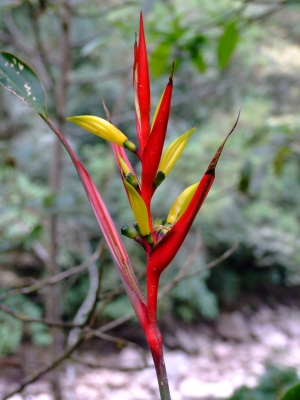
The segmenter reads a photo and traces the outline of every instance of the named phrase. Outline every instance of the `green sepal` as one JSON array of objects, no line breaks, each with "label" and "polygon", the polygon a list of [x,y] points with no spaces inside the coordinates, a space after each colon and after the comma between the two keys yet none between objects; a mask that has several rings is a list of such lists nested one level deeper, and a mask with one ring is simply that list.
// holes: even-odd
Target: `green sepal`
[{"label": "green sepal", "polygon": [[135,152],[137,150],[137,146],[132,142],[128,140],[126,140],[123,144],[124,147],[133,152]]},{"label": "green sepal", "polygon": [[137,233],[140,237],[144,237],[143,236],[140,230],[139,226],[137,222],[136,221],[133,225],[133,226]]},{"label": "green sepal", "polygon": [[153,184],[156,189],[165,179],[165,175],[164,172],[160,171],[159,170],[156,174],[155,179],[154,177],[154,182]]},{"label": "green sepal", "polygon": [[165,224],[166,220],[160,217],[156,217],[154,223],[154,230],[157,227]]},{"label": "green sepal", "polygon": [[137,233],[127,225],[123,225],[125,226],[122,226],[121,230],[121,234],[131,239],[135,239],[137,237]]},{"label": "green sepal", "polygon": [[135,188],[139,187],[139,183],[137,179],[132,173],[128,173],[125,177],[125,179],[129,184]]}]

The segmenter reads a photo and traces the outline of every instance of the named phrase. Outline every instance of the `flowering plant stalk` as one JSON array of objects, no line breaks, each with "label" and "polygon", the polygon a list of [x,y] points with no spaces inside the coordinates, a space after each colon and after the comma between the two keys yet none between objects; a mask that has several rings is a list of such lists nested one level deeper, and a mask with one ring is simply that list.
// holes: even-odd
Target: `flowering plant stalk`
[{"label": "flowering plant stalk", "polygon": [[[126,193],[136,221],[133,229],[126,225],[122,227],[121,233],[137,242],[143,247],[146,257],[146,277],[147,295],[143,293],[132,267],[129,258],[115,226],[96,186],[65,138],[52,122],[46,110],[46,96],[43,88],[34,72],[24,63],[15,56],[8,53],[1,53],[0,62],[0,84],[34,108],[58,137],[68,152],[76,168],[118,269],[125,288],[144,333],[154,361],[161,399],[166,400],[170,399],[167,375],[163,355],[161,334],[157,324],[157,299],[160,276],[174,258],[185,238],[215,179],[215,168],[227,139],[237,125],[238,119],[214,156],[201,180],[185,189],[174,202],[166,219],[157,219],[153,221],[151,210],[151,201],[154,193],[174,166],[196,128],[192,128],[177,139],[163,152],[164,145],[170,113],[173,84],[174,63],[165,89],[156,108],[151,124],[149,119],[151,106],[150,93],[150,85],[147,54],[142,15],[141,13],[139,33],[134,46],[133,83],[136,119],[137,143],[130,141],[127,136],[111,123],[107,112],[108,120],[89,115],[69,117],[68,120],[110,142]],[[141,180],[137,175],[128,158],[125,149],[132,152],[138,157],[141,164]]]}]

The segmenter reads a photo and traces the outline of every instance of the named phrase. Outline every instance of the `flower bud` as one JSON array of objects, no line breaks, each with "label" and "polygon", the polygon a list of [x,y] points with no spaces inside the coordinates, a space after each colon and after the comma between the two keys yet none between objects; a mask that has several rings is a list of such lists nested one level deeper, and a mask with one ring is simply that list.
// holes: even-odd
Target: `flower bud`
[{"label": "flower bud", "polygon": [[81,116],[76,116],[67,118],[67,120],[72,122],[78,125],[92,133],[104,139],[115,143],[120,146],[124,146],[125,142],[127,148],[131,143],[136,149],[136,147],[132,142],[128,141],[128,139],[121,131],[108,121],[102,118],[94,116],[88,115]]},{"label": "flower bud", "polygon": [[129,183],[125,180],[124,183],[128,191],[131,207],[141,232],[142,236],[146,236],[150,235],[150,231],[148,219],[148,214],[146,206],[142,198],[137,192],[135,188]]},{"label": "flower bud", "polygon": [[173,224],[179,220],[187,208],[195,193],[198,187],[199,183],[200,182],[197,183],[192,185],[185,189],[178,197],[174,202],[170,210],[167,218],[167,222],[171,224]]},{"label": "flower bud", "polygon": [[121,230],[121,234],[131,239],[135,239],[137,237],[137,233],[127,225],[123,225],[125,226],[122,226]]},{"label": "flower bud", "polygon": [[165,219],[158,217],[156,217],[153,225],[154,229],[159,226],[160,226],[164,225],[166,221],[165,220]]},{"label": "flower bud", "polygon": [[158,173],[163,172],[165,176],[167,176],[177,161],[185,147],[189,139],[193,133],[197,128],[195,127],[193,128],[182,135],[168,146],[168,147],[163,154],[160,163],[158,167]]}]

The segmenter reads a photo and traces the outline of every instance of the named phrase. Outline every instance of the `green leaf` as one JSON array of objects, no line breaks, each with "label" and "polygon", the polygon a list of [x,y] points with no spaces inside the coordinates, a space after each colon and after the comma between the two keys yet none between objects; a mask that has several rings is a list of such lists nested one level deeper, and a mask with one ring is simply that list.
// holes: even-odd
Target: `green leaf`
[{"label": "green leaf", "polygon": [[218,47],[218,58],[219,68],[224,69],[228,64],[235,48],[239,38],[239,33],[237,29],[236,22],[236,21],[229,23],[225,28],[223,33],[219,40]]},{"label": "green leaf", "polygon": [[290,148],[285,146],[280,148],[275,156],[273,161],[275,173],[279,177],[282,173],[284,165],[288,157],[291,153],[291,149]]},{"label": "green leaf", "polygon": [[206,71],[206,67],[207,67],[204,59],[201,52],[199,51],[197,52],[196,52],[191,55],[193,64],[195,65],[198,70],[202,73],[203,73]]},{"label": "green leaf", "polygon": [[299,400],[300,398],[300,384],[297,384],[288,390],[285,395],[280,399],[282,400]]},{"label": "green leaf", "polygon": [[154,51],[151,56],[150,61],[150,69],[154,77],[158,77],[164,73],[169,65],[169,60],[171,49],[171,45],[168,41],[168,43],[160,43],[156,49]]},{"label": "green leaf", "polygon": [[47,117],[46,102],[46,94],[43,86],[38,77],[28,65],[12,54],[4,52],[0,52],[0,84],[9,91],[18,97],[26,104],[32,107],[42,116]]}]

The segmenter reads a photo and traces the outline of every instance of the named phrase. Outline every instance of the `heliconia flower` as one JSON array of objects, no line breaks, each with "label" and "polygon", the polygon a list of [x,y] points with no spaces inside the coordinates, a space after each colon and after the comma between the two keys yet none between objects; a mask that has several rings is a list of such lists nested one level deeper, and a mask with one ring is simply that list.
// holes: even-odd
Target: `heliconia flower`
[{"label": "heliconia flower", "polygon": [[87,115],[80,116],[68,117],[67,120],[76,124],[94,134],[104,139],[115,143],[120,146],[123,146],[134,152],[136,149],[136,145],[128,140],[128,139],[121,131],[108,121],[102,118],[95,116]]},{"label": "heliconia flower", "polygon": [[172,169],[180,156],[193,132],[197,129],[196,126],[182,135],[168,146],[168,147],[163,154],[160,163],[158,167],[158,171],[156,175],[154,183],[156,187],[160,184],[169,173]]},{"label": "heliconia flower", "polygon": [[137,192],[135,188],[129,183],[127,181],[123,181],[128,191],[130,200],[131,207],[140,230],[143,236],[149,236],[150,234],[150,229],[148,221],[148,214],[147,209],[144,202],[142,198]]},{"label": "heliconia flower", "polygon": [[186,210],[194,195],[199,185],[199,181],[197,183],[190,186],[183,191],[177,198],[172,205],[167,218],[167,222],[171,224],[173,224],[179,220]]}]

